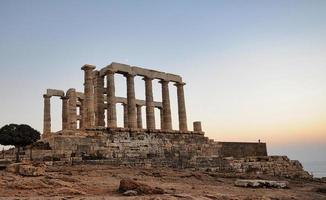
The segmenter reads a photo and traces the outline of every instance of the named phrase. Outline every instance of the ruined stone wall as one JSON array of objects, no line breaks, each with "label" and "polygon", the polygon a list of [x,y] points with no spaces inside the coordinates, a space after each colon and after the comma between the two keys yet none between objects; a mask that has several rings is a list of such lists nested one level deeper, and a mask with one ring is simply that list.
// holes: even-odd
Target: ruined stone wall
[{"label": "ruined stone wall", "polygon": [[234,142],[219,142],[220,145],[221,143],[220,154],[223,157],[236,157],[238,158],[250,156],[267,156],[267,152],[266,143],[252,143]]},{"label": "ruined stone wall", "polygon": [[[54,134],[45,141],[49,143],[50,148],[41,149],[33,148],[33,157],[34,161],[46,161],[52,164],[102,164],[118,166],[164,167],[185,168],[193,168],[207,171],[222,172],[242,173],[265,174],[273,176],[298,177],[306,178],[311,176],[304,171],[301,165],[298,161],[292,161],[284,156],[266,156],[267,152],[265,143],[239,143],[217,142],[209,139],[203,135],[198,133],[186,134],[159,131],[147,133],[143,131],[128,131],[128,129],[117,129],[114,131],[93,130],[79,136],[62,133]],[[24,153],[28,156],[29,152]]]},{"label": "ruined stone wall", "polygon": [[291,160],[286,156],[252,156],[239,158],[229,157],[210,157],[205,156],[201,157],[194,157],[189,163],[189,167],[198,168],[202,170],[216,172],[230,172],[240,174],[245,174],[260,175],[262,174],[272,176],[277,176],[291,178],[300,178],[309,179],[313,177],[310,174],[304,170],[300,162],[296,160]]},{"label": "ruined stone wall", "polygon": [[83,136],[70,135],[64,133],[54,134],[45,140],[51,145],[53,157],[62,159],[72,157],[84,159],[101,159],[132,160],[158,159],[162,163],[170,163],[165,165],[182,166],[188,165],[189,161],[195,157],[205,156],[212,157],[239,157],[238,153],[242,151],[248,151],[239,155],[242,156],[266,156],[266,145],[263,143],[242,143],[238,146],[234,143],[216,142],[207,138],[203,134],[195,133],[178,133],[163,131],[152,131],[149,133],[143,130],[135,131],[129,131],[129,129],[115,129],[114,131],[106,130],[95,130],[89,131]]}]

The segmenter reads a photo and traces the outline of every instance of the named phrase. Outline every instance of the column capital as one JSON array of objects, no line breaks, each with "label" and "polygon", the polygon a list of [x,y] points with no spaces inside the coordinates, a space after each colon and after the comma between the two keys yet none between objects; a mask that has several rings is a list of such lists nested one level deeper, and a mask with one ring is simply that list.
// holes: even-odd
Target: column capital
[{"label": "column capital", "polygon": [[183,86],[187,84],[184,82],[177,82],[173,84],[178,87],[179,86]]},{"label": "column capital", "polygon": [[46,94],[45,95],[44,93],[43,98],[51,98],[51,96]]},{"label": "column capital", "polygon": [[88,64],[86,64],[82,66],[81,69],[81,70],[85,70],[85,71],[89,70],[93,70],[97,67],[96,66]]},{"label": "column capital", "polygon": [[150,81],[154,80],[154,78],[149,76],[145,76],[141,79],[145,81]]},{"label": "column capital", "polygon": [[108,69],[105,73],[106,74],[115,74],[116,72],[112,70]]},{"label": "column capital", "polygon": [[135,77],[136,75],[137,74],[129,73],[124,73],[123,76],[126,77]]},{"label": "column capital", "polygon": [[159,83],[164,84],[168,84],[170,81],[169,80],[161,79],[160,78]]}]

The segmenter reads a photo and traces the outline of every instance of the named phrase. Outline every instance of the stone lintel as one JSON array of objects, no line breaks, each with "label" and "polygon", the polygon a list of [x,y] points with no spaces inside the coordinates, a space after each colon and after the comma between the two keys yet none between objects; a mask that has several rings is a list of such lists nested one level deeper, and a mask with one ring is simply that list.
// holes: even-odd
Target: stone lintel
[{"label": "stone lintel", "polygon": [[167,73],[149,69],[144,68],[140,67],[127,65],[126,64],[116,63],[114,62],[100,70],[100,76],[105,76],[107,71],[109,71],[109,70],[116,73],[125,74],[130,74],[135,75],[152,78],[155,79],[162,79],[173,82],[182,82],[182,78],[178,75]]},{"label": "stone lintel", "polygon": [[55,89],[47,89],[46,91],[46,95],[51,97],[52,96],[56,96],[61,97],[65,96],[65,95],[64,91]]}]

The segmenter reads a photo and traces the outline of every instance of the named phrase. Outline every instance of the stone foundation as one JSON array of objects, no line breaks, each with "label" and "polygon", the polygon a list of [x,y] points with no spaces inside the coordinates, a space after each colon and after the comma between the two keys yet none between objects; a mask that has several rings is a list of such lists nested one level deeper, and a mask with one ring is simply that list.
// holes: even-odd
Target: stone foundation
[{"label": "stone foundation", "polygon": [[[308,178],[311,176],[304,171],[301,165],[298,161],[292,161],[284,156],[267,156],[266,143],[249,143],[217,142],[209,139],[199,132],[192,132],[176,133],[172,131],[155,131],[147,132],[144,130],[131,131],[130,129],[121,129],[90,130],[83,132],[74,133],[70,132],[58,132],[43,140],[43,144],[33,148],[32,153],[34,161],[46,162],[49,164],[102,164],[118,166],[162,167],[185,168],[192,168],[217,172],[251,173],[256,174],[264,174],[275,176]],[[29,150],[25,150],[25,155],[30,155]]]}]

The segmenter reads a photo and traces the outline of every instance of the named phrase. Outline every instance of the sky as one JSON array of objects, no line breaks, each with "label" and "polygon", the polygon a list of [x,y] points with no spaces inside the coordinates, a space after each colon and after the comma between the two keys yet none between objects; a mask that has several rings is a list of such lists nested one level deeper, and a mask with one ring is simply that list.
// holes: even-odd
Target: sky
[{"label": "sky", "polygon": [[[149,1],[119,1],[33,0],[24,1],[0,0],[0,126],[10,123],[26,123],[42,132],[43,96],[47,88],[66,90],[73,87],[83,92],[83,72],[79,69],[86,63],[96,65],[98,70],[114,62],[119,62],[181,75],[186,83],[185,92],[189,128],[192,129],[192,121],[201,121],[205,135],[218,141],[237,141],[254,142],[260,140],[267,143],[269,154],[287,155],[292,159],[298,159],[302,161],[325,161],[326,141],[326,0],[270,0],[244,1],[240,0],[224,1],[219,0],[191,1]],[[60,130],[61,99],[51,98],[52,131]],[[170,83],[170,89],[173,124],[174,129],[178,129],[176,88]],[[116,76],[116,96],[126,96],[125,79],[121,76]],[[144,84],[140,77],[136,77],[136,98],[144,99]],[[154,81],[154,100],[161,101],[161,92],[158,82]],[[117,108],[118,116],[118,124],[122,124],[122,108],[119,104]]]}]

